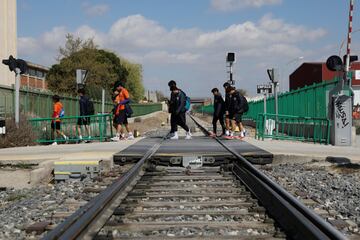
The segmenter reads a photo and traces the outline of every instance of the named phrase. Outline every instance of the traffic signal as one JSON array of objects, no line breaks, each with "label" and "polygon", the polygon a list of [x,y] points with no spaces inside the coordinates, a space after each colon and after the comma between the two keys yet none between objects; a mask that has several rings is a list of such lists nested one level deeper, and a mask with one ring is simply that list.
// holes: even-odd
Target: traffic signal
[{"label": "traffic signal", "polygon": [[228,52],[227,55],[226,61],[229,62],[233,63],[234,61],[235,63],[235,53],[231,52]]},{"label": "traffic signal", "polygon": [[3,64],[8,66],[10,71],[14,71],[15,73],[16,68],[19,68],[20,70],[20,74],[23,74],[27,72],[28,68],[26,61],[25,61],[21,59],[16,59],[11,55],[10,54],[9,59],[6,59],[2,60],[2,62]]}]

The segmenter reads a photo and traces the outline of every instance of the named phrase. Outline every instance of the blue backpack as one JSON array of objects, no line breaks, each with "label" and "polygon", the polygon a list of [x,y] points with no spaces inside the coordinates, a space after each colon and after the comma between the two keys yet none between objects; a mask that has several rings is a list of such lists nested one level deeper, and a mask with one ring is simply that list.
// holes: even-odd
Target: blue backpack
[{"label": "blue backpack", "polygon": [[191,110],[190,109],[191,104],[191,100],[190,97],[186,96],[185,109],[187,111]]},{"label": "blue backpack", "polygon": [[59,117],[61,118],[65,116],[65,112],[63,107],[60,112]]}]

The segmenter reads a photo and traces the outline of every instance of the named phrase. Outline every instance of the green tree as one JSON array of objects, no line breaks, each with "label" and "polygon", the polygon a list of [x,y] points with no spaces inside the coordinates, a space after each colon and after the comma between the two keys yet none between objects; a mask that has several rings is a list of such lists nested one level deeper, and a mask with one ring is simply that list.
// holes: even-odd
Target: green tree
[{"label": "green tree", "polygon": [[142,65],[132,63],[127,60],[123,58],[121,58],[121,64],[125,69],[127,74],[126,77],[125,87],[128,89],[132,99],[136,101],[138,101],[142,99],[144,95],[144,91],[145,91],[142,80]]},{"label": "green tree", "polygon": [[86,81],[86,89],[89,95],[95,99],[101,99],[101,89],[104,87],[107,93],[106,95],[109,101],[111,95],[112,87],[115,81],[127,79],[126,83],[125,83],[134,101],[138,101],[143,97],[144,89],[142,82],[142,69],[141,65],[131,63],[125,59],[118,57],[115,53],[98,48],[91,39],[84,41],[79,38],[74,38],[70,33],[66,37],[67,40],[65,46],[59,48],[59,62],[51,67],[47,76],[48,85],[49,89],[58,94],[63,94],[76,95],[76,84],[75,80],[76,76],[76,69],[84,69],[90,71]]}]

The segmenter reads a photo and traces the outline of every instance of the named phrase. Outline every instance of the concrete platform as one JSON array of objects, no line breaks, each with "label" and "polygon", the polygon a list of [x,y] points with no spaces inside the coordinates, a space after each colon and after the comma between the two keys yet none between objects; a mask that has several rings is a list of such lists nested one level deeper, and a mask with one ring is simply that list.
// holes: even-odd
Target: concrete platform
[{"label": "concrete platform", "polygon": [[274,154],[274,162],[293,161],[307,161],[316,160],[323,161],[336,158],[341,159],[346,159],[350,162],[354,164],[360,164],[360,147],[358,146],[344,147],[328,145],[324,145],[309,143],[288,141],[270,140],[268,139],[264,141],[254,139],[249,137],[250,138],[245,138],[245,141],[256,146]]},{"label": "concrete platform", "polygon": [[[161,165],[181,165],[182,157],[187,156],[202,156],[204,160],[204,165],[213,165],[217,166],[235,159],[233,156],[214,140],[208,137],[198,136],[190,140],[181,139],[177,140],[166,140],[154,155],[152,160]],[[255,164],[267,164],[272,162],[273,155],[272,154],[244,141],[236,140],[223,140],[226,145],[246,158],[251,162]],[[160,138],[149,138],[141,141],[114,155],[114,162],[117,163],[131,162],[139,160],[147,150],[151,148],[155,143],[160,141]]]},{"label": "concrete platform", "polygon": [[[6,168],[0,169],[0,187],[17,187],[15,188],[29,187],[45,181],[49,178],[53,169],[55,161],[93,160],[103,160],[105,169],[110,169],[113,165],[113,155],[121,150],[126,148],[142,139],[143,138],[136,138],[138,139],[116,142],[93,143],[79,144],[63,144],[55,146],[39,146],[23,147],[0,149],[0,165],[11,165],[15,167],[11,168]],[[26,165],[34,165],[27,169]]]}]

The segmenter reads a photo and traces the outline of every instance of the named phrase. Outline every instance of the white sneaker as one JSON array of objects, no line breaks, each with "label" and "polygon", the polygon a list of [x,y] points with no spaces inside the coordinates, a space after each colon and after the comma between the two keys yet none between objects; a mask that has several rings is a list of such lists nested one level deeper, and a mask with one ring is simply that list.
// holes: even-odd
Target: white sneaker
[{"label": "white sneaker", "polygon": [[178,134],[176,131],[171,138],[170,136],[171,141],[172,140],[178,140],[179,139]]},{"label": "white sneaker", "polygon": [[129,133],[127,139],[130,140],[134,140],[135,139],[132,133]]},{"label": "white sneaker", "polygon": [[247,134],[247,130],[245,129],[244,128],[243,132],[244,138]]},{"label": "white sneaker", "polygon": [[230,131],[232,132],[229,132],[229,136],[233,137],[234,136],[234,132]]},{"label": "white sneaker", "polygon": [[240,132],[240,137],[242,138],[246,137],[245,136],[244,132]]},{"label": "white sneaker", "polygon": [[115,141],[116,142],[120,140],[119,136],[116,136],[110,139],[111,141]]},{"label": "white sneaker", "polygon": [[188,140],[192,139],[192,135],[191,135],[190,131],[186,133],[186,135],[185,139]]},{"label": "white sneaker", "polygon": [[226,136],[230,136],[230,134],[229,130],[226,130],[225,133]]},{"label": "white sneaker", "polygon": [[53,142],[51,145],[56,146],[54,145],[58,145],[57,142]]}]

